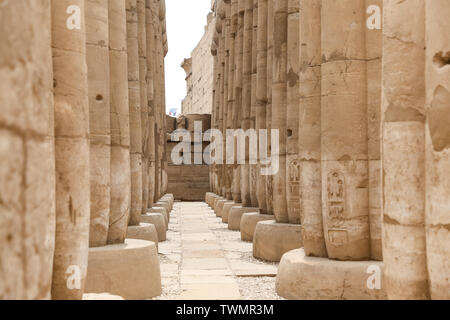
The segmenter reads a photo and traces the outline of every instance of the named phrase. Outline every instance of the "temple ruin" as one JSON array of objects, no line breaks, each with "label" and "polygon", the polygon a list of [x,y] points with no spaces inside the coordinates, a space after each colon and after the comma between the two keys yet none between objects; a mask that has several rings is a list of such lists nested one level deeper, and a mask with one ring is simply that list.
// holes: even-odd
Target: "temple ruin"
[{"label": "temple ruin", "polygon": [[[5,0],[0,7],[0,157],[0,300],[154,299],[245,299],[246,278],[269,277],[268,297],[298,300],[429,300],[450,300],[450,43],[450,2],[446,0],[213,0],[204,37],[182,67],[186,70],[188,90],[181,117],[167,117],[165,59],[169,49],[165,0]],[[169,295],[171,286],[178,288],[177,294]]]}]

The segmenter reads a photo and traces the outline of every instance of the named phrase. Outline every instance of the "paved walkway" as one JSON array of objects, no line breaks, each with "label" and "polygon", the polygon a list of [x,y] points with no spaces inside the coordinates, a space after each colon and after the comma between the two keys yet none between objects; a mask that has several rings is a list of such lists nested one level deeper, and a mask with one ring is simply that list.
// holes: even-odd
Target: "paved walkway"
[{"label": "paved walkway", "polygon": [[159,244],[163,290],[163,295],[156,299],[169,300],[181,299],[202,300],[227,299],[231,300],[246,299],[281,299],[275,292],[275,278],[277,270],[277,264],[264,263],[253,258],[252,253],[252,244],[240,241],[240,232],[230,231],[204,202],[176,202],[171,217],[167,241]]}]

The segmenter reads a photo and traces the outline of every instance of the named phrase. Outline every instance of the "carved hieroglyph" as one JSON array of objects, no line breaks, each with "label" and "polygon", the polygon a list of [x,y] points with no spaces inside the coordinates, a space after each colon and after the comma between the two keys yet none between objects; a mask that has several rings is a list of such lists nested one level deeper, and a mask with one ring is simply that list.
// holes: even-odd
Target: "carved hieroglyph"
[{"label": "carved hieroglyph", "polygon": [[[322,81],[321,140],[322,168],[322,204],[324,231],[328,254],[330,258],[342,260],[358,260],[371,258],[368,203],[369,199],[368,188],[369,184],[368,175],[367,104],[365,32],[366,28],[365,3],[359,0],[344,0],[345,3],[328,0],[322,0],[322,63],[321,67]],[[330,207],[329,190],[334,190],[336,180],[329,178],[337,172],[344,178],[346,191],[345,204],[346,209],[342,217],[337,218],[329,215],[334,209]]]},{"label": "carved hieroglyph", "polygon": [[299,201],[304,249],[307,256],[327,257],[327,254],[323,230],[322,215],[322,202],[321,195],[322,191],[321,172],[321,67],[322,60],[321,53],[321,0],[300,0],[300,42],[299,107],[299,136],[300,186],[300,201]]},{"label": "carved hieroglyph", "polygon": [[287,77],[287,84],[286,91],[287,99],[286,126],[287,134],[286,151],[287,155],[286,182],[286,193],[288,204],[288,214],[289,222],[293,224],[301,224],[299,196],[300,197],[299,183],[300,181],[300,164],[298,160],[298,143],[299,121],[299,39],[299,30],[300,26],[299,19],[299,0],[288,0],[287,51],[287,63],[286,67]]}]

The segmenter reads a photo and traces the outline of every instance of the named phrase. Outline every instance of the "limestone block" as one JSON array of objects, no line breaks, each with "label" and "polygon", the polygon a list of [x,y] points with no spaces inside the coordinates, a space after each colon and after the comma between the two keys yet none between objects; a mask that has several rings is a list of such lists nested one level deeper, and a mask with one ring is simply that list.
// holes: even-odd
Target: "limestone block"
[{"label": "limestone block", "polygon": [[288,252],[283,256],[278,269],[276,288],[278,294],[286,299],[295,300],[384,300],[387,298],[384,283],[383,276],[381,272],[383,264],[377,261],[335,261],[324,258],[311,257],[307,257],[303,249],[299,249]]},{"label": "limestone block", "polygon": [[253,244],[253,256],[258,259],[273,262],[279,262],[284,254],[292,250],[301,248],[303,245],[300,225],[278,223],[274,220],[266,221],[258,222],[254,233]]},{"label": "limestone block", "polygon": [[165,219],[162,213],[148,213],[144,215],[142,215],[141,220],[144,223],[153,224],[155,227],[157,231],[158,237],[158,242],[161,242],[166,241],[167,232],[167,228]]},{"label": "limestone block", "polygon": [[242,216],[246,213],[255,212],[259,213],[259,208],[255,208],[238,206],[233,206],[230,210],[228,218],[228,229],[231,230],[238,231],[240,230],[241,220]]},{"label": "limestone block", "polygon": [[107,292],[110,294],[120,296],[127,300],[138,300],[149,299],[158,296],[162,293],[160,268],[158,255],[155,243],[147,241],[130,239],[126,239],[125,243],[96,248],[89,249],[89,260],[86,284],[86,293],[91,294]]},{"label": "limestone block", "polygon": [[252,242],[257,223],[261,221],[274,220],[275,220],[275,216],[273,215],[261,214],[257,212],[253,212],[251,213],[246,213],[242,216],[241,221],[240,228],[241,236],[241,240],[244,241]]}]

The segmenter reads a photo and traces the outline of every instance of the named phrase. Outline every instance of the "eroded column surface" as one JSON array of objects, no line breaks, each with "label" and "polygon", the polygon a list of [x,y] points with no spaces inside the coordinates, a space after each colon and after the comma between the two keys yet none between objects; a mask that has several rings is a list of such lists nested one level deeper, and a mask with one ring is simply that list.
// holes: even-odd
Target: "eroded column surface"
[{"label": "eroded column surface", "polygon": [[298,135],[299,143],[298,147],[300,166],[300,179],[299,183],[300,211],[304,249],[307,256],[327,257],[327,254],[323,230],[322,215],[322,203],[321,194],[322,190],[321,173],[321,65],[322,61],[321,52],[321,0],[300,0],[300,63],[299,86],[299,131]]},{"label": "eroded column surface", "polygon": [[[244,12],[240,12],[240,16],[243,15],[242,21],[243,35],[243,43],[242,48],[243,52],[242,57],[242,89],[241,122],[241,128],[246,132],[251,128],[251,106],[252,84],[251,80],[252,74],[252,53],[253,19],[253,0],[241,0]],[[240,186],[242,206],[247,207],[251,207],[250,180],[250,146],[253,142],[249,138],[249,143],[245,147],[245,163],[240,166]]]},{"label": "eroded column surface", "polygon": [[88,76],[89,113],[90,117],[90,186],[91,190],[90,195],[91,209],[89,243],[90,247],[96,247],[105,246],[107,242],[109,223],[111,192],[110,186],[111,142],[110,97],[109,47],[108,4],[108,0],[86,0],[86,45]]},{"label": "eroded column surface", "polygon": [[450,202],[450,144],[450,39],[446,34],[449,27],[450,5],[448,1],[439,0],[435,1],[426,1],[426,96],[427,118],[425,138],[426,144],[426,207],[425,211],[426,223],[426,238],[427,260],[430,294],[432,299],[450,299],[450,267],[449,263],[450,251],[450,217],[449,212]]},{"label": "eroded column surface", "polygon": [[342,1],[322,0],[322,7],[322,115],[322,138],[322,190],[324,233],[329,257],[340,260],[364,260],[370,258],[370,236],[368,202],[368,169],[367,110],[365,30],[366,26],[366,12],[365,3],[359,0],[346,0]]},{"label": "eroded column surface", "polygon": [[129,225],[139,225],[142,211],[142,134],[140,82],[140,65],[138,35],[138,21],[137,0],[126,0],[127,29],[127,44],[128,52],[127,56],[128,66],[128,84],[129,106],[130,128],[130,150],[131,172],[131,197],[130,218]]},{"label": "eroded column surface", "polygon": [[[256,119],[257,103],[256,94],[257,72],[257,48],[258,26],[258,0],[252,0],[253,10],[253,19],[252,42],[252,64],[251,87],[251,101],[250,124],[250,129],[256,129]],[[258,155],[250,156],[250,175],[249,173],[250,181],[250,189],[251,207],[259,208],[259,204],[257,195],[258,167],[257,163],[258,159]],[[256,152],[258,149],[256,146]]]},{"label": "eroded column surface", "polygon": [[384,197],[383,220],[383,252],[385,284],[389,299],[424,299],[429,297],[427,270],[425,231],[425,118],[425,2],[418,0],[411,0],[400,2],[393,0],[384,0],[383,57],[383,98],[382,105],[383,155],[383,193]]},{"label": "eroded column surface", "polygon": [[368,20],[370,28],[366,27],[366,41],[367,103],[368,125],[368,142],[369,194],[369,210],[370,228],[371,250],[371,259],[382,261],[382,234],[381,230],[382,220],[382,197],[381,174],[381,131],[380,127],[381,105],[381,86],[382,42],[382,25],[377,25],[378,21],[374,20],[372,26],[370,16],[376,18],[381,15],[383,4],[383,0],[366,0],[366,8],[371,9]]},{"label": "eroded column surface", "polygon": [[300,204],[299,200],[300,194],[300,164],[298,156],[299,109],[299,14],[299,0],[288,0],[287,53],[287,104],[286,121],[287,125],[286,160],[286,191],[288,210],[288,214],[289,222],[293,224],[300,224],[301,220],[300,213]]},{"label": "eroded column surface", "polygon": [[149,199],[149,171],[148,143],[147,145],[149,134],[148,98],[147,89],[147,34],[146,25],[147,21],[146,18],[146,0],[137,0],[138,30],[138,41],[139,63],[140,96],[141,116],[142,150],[142,202],[141,213],[144,214],[147,212]]},{"label": "eroded column surface", "polygon": [[[233,121],[233,128],[235,131],[241,128],[242,110],[242,97],[243,75],[243,56],[244,24],[245,0],[236,0],[235,9],[233,13],[233,23],[235,26],[235,31],[234,62],[235,66],[234,71],[234,92],[233,115],[232,113]],[[238,156],[237,147],[235,149],[235,154],[233,167],[232,190],[233,200],[237,203],[241,203],[242,199],[241,194],[241,166],[238,162]],[[235,145],[237,146],[237,139]]]},{"label": "eroded column surface", "polygon": [[155,48],[154,40],[155,34],[155,24],[156,18],[153,13],[153,0],[146,0],[146,16],[147,50],[147,77],[148,121],[149,132],[146,146],[148,162],[148,179],[149,183],[148,192],[148,208],[152,207],[155,200],[155,163],[156,159],[155,152],[156,152],[155,145],[155,111],[154,113],[155,95],[154,93],[155,89],[154,82]]},{"label": "eroded column surface", "polygon": [[[256,93],[256,117],[255,126],[259,137],[259,141],[261,141],[260,131],[267,128],[266,110],[267,106],[267,38],[268,6],[268,0],[258,0],[258,26],[256,43],[257,43],[257,66]],[[257,178],[257,191],[258,206],[262,214],[267,213],[266,186],[267,177],[261,174],[261,168],[267,159],[261,154],[266,154],[266,152],[260,153],[259,151],[258,155]]]},{"label": "eroded column surface", "polygon": [[[274,44],[274,21],[273,17],[274,11],[274,0],[267,0],[267,59],[266,63],[267,69],[267,76],[266,87],[267,91],[266,116],[266,126],[268,134],[266,135],[268,136],[267,141],[268,159],[270,162],[270,157],[272,153],[271,139],[272,119],[272,90],[273,68]],[[267,213],[272,215],[274,211],[273,202],[273,175],[266,175],[266,193]]]},{"label": "eroded column surface", "polygon": [[271,120],[272,118],[271,129],[279,131],[279,142],[277,146],[271,145],[271,151],[272,157],[279,157],[279,169],[273,176],[273,209],[277,222],[289,222],[286,194],[286,143],[287,135],[286,131],[287,95],[287,38],[288,16],[288,0],[274,1],[272,21],[274,25],[273,28],[273,59],[272,64],[273,68],[272,81],[272,107]]},{"label": "eroded column surface", "polygon": [[110,60],[111,134],[111,207],[109,224],[108,243],[112,244],[123,243],[125,239],[130,214],[131,194],[130,147],[130,128],[127,61],[127,34],[126,5],[125,1],[113,0],[109,2],[109,38]]},{"label": "eroded column surface", "polygon": [[[53,265],[52,298],[57,300],[64,299],[76,300],[82,298],[86,277],[88,258],[90,214],[89,124],[89,110],[86,53],[85,9],[83,0],[51,0],[51,7],[54,84],[55,122],[55,158],[56,180],[56,224],[55,249]],[[75,275],[74,279],[68,277]]]},{"label": "eroded column surface", "polygon": [[33,300],[50,299],[53,257],[55,241],[55,164],[54,141],[54,110],[52,88],[51,13],[49,0],[37,1],[2,1],[0,13],[0,28],[4,34],[0,39],[0,97],[1,104],[0,123],[0,190],[0,230],[1,234],[0,245],[0,300],[13,300],[28,299]]},{"label": "eroded column surface", "polygon": [[[234,96],[234,83],[235,61],[236,26],[237,2],[236,0],[231,0],[231,4],[228,5],[227,11],[227,15],[229,23],[226,42],[227,40],[229,44],[228,49],[228,85],[227,112],[227,121],[226,130],[233,129],[233,120]],[[226,197],[230,200],[234,199],[232,193],[233,169],[233,165],[227,163],[226,168]],[[229,157],[228,152],[226,160]]]}]

